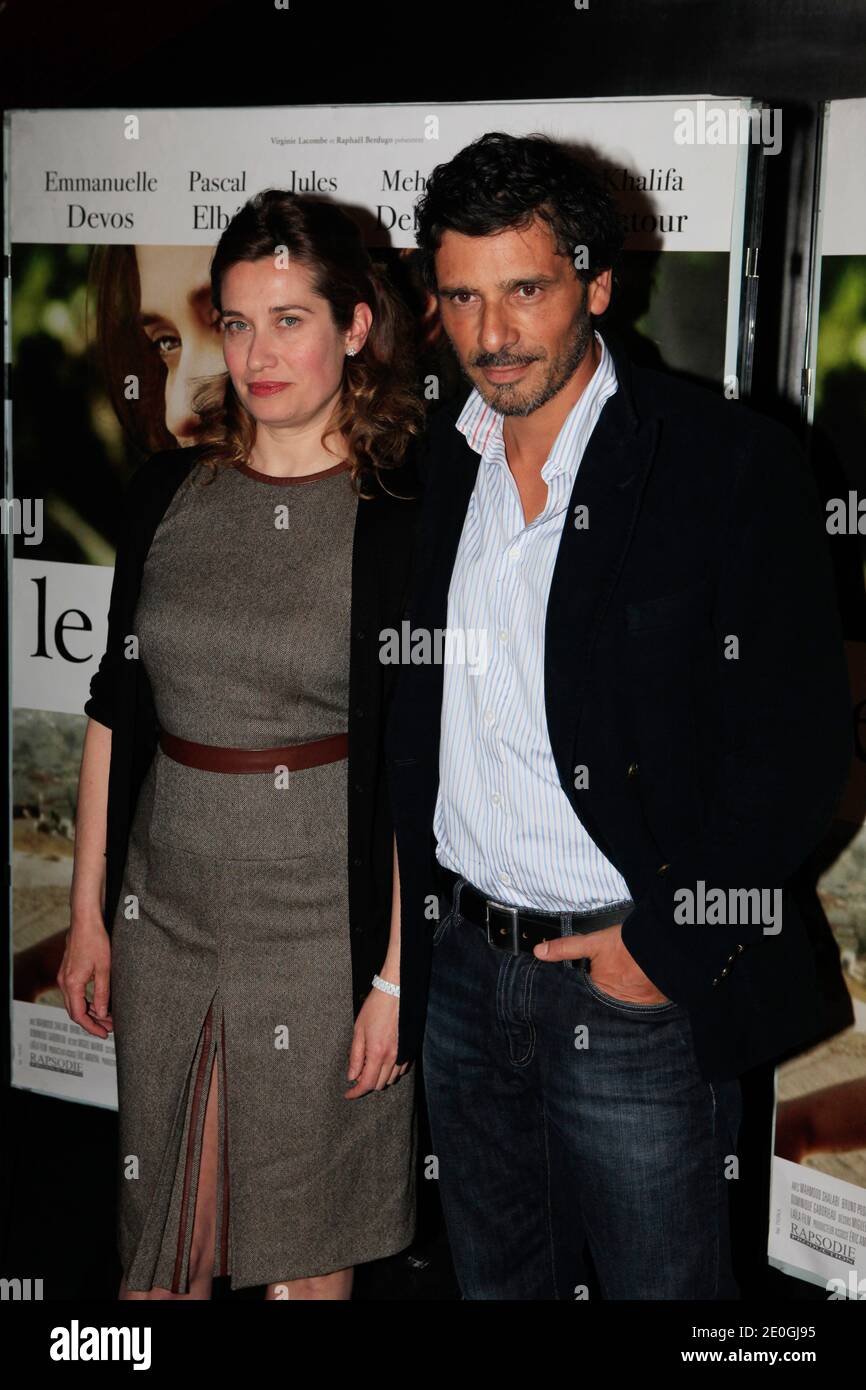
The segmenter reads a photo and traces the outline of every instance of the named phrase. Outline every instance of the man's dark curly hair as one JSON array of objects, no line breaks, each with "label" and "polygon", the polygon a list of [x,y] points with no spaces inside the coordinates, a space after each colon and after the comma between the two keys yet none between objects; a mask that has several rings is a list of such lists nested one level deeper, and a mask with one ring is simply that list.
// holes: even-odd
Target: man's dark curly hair
[{"label": "man's dark curly hair", "polygon": [[621,216],[595,169],[546,135],[537,134],[519,137],[490,131],[462,149],[448,162],[437,165],[429,176],[424,193],[416,205],[416,234],[424,283],[433,292],[437,291],[434,257],[446,229],[470,236],[486,236],[512,227],[526,227],[537,215],[550,225],[558,253],[574,261],[577,246],[586,246],[588,266],[575,268],[576,277],[587,284],[606,268],[616,269],[624,240]]}]

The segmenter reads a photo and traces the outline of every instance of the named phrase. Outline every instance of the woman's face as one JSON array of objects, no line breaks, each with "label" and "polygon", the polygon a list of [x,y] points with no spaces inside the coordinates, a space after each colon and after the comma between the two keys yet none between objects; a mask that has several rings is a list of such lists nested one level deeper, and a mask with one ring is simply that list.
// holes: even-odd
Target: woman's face
[{"label": "woman's face", "polygon": [[287,268],[278,268],[271,256],[251,262],[239,262],[229,268],[222,280],[223,349],[225,364],[238,398],[259,424],[277,427],[303,427],[328,417],[341,389],[347,348],[361,349],[373,317],[367,304],[358,303],[350,330],[337,330],[328,301],[313,291],[311,269],[291,260]]},{"label": "woman's face", "polygon": [[210,264],[213,249],[206,246],[136,246],[136,255],[140,284],[140,324],[166,367],[165,402],[165,426],[181,446],[196,444],[200,419],[193,413],[191,403],[195,389],[207,377],[224,374],[220,327],[210,298]]}]

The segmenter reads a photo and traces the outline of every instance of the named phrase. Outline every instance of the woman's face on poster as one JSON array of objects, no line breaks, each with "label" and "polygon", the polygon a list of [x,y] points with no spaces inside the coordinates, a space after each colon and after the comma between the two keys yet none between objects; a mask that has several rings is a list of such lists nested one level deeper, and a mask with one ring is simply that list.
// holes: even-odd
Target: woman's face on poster
[{"label": "woman's face on poster", "polygon": [[331,409],[342,387],[346,352],[351,346],[360,351],[372,320],[371,308],[363,302],[356,305],[353,323],[347,331],[336,328],[329,302],[314,291],[312,270],[295,260],[280,268],[272,257],[232,265],[223,277],[221,288],[224,360],[240,402],[261,425],[303,427]]},{"label": "woman's face on poster", "polygon": [[210,297],[210,264],[213,248],[206,246],[173,246],[136,246],[136,256],[140,285],[140,321],[142,329],[166,368],[165,395],[165,426],[181,446],[196,444],[199,421],[191,406],[195,389],[209,376],[225,374],[219,325]]}]

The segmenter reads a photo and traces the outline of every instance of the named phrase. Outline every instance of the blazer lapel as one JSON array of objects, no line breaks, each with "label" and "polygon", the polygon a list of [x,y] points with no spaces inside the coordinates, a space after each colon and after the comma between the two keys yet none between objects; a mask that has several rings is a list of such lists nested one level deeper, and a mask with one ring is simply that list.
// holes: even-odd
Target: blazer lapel
[{"label": "blazer lapel", "polygon": [[[545,629],[545,702],[549,737],[561,783],[566,790],[573,788],[573,753],[595,638],[627,551],[656,448],[660,426],[657,418],[640,419],[634,403],[629,358],[606,333],[603,338],[614,359],[619,388],[604,406],[581,461],[563,527],[549,593]],[[442,452],[434,466],[448,472],[437,481],[437,491],[443,500],[429,526],[426,553],[420,565],[411,616],[412,627],[434,631],[447,625],[448,593],[461,534],[481,459],[455,428],[449,453]],[[413,667],[413,729],[423,730],[427,756],[438,766],[443,686],[442,664]],[[584,505],[589,523],[582,529],[575,528],[575,508]]]},{"label": "blazer lapel", "polygon": [[480,457],[467,442],[462,434],[455,430],[456,447],[452,462],[452,475],[449,481],[448,503],[436,532],[435,545],[431,553],[431,582],[429,592],[429,614],[432,626],[445,628],[447,620],[448,594],[458,548],[480,463]]},{"label": "blazer lapel", "polygon": [[[605,404],[585,450],[570,499],[551,582],[546,618],[544,667],[545,701],[549,736],[561,784],[567,792],[573,788],[573,756],[595,639],[628,549],[652,463],[660,427],[658,418],[640,419],[634,406],[629,359],[605,336],[606,347],[612,352],[619,388]],[[575,525],[577,507],[586,508],[580,527]]]},{"label": "blazer lapel", "polygon": [[[458,548],[481,457],[467,443],[463,434],[454,428],[447,447],[441,449],[433,465],[439,474],[435,486],[436,499],[424,529],[423,553],[420,558],[408,615],[412,631],[422,630],[433,635],[447,628],[448,594]],[[444,675],[442,663],[434,660],[430,664],[411,665],[406,672],[412,692],[414,738],[423,746],[422,756],[438,767]]]}]

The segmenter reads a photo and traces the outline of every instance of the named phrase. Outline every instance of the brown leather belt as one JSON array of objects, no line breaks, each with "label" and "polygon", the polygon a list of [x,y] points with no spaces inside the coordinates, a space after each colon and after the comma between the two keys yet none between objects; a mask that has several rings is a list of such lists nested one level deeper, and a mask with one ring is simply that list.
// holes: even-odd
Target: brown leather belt
[{"label": "brown leather belt", "polygon": [[159,745],[168,756],[185,765],[203,770],[233,773],[266,772],[273,773],[277,767],[286,767],[290,770],[299,770],[341,760],[348,756],[348,734],[340,734],[303,743],[268,749],[248,749],[217,746],[199,743],[178,737],[161,730],[159,734]]}]

